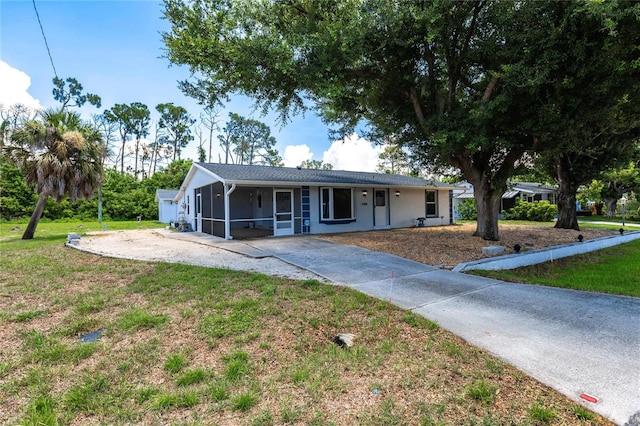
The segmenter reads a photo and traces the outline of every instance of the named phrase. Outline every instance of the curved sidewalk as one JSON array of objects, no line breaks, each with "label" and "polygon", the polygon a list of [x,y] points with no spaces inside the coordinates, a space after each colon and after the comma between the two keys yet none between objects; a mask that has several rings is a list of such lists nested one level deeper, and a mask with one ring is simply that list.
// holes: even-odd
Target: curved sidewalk
[{"label": "curved sidewalk", "polygon": [[[291,237],[236,242],[235,250],[241,252],[243,244],[249,250],[256,250],[315,273],[335,283],[349,287],[378,298],[387,300],[437,322],[444,328],[503,359],[528,374],[622,426],[640,411],[640,298],[617,296],[538,286],[508,283],[439,269],[392,255],[372,251],[357,247],[343,245],[312,237]],[[598,402],[586,402],[583,393],[596,397]],[[224,242],[217,247],[224,248]]]}]

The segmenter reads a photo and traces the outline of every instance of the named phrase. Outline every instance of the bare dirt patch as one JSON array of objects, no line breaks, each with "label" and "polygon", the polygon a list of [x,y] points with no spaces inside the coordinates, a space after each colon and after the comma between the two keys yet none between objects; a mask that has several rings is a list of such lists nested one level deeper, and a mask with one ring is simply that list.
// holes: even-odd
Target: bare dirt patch
[{"label": "bare dirt patch", "polygon": [[579,234],[586,240],[612,235],[611,230],[585,229],[580,231],[556,229],[550,225],[540,226],[500,224],[500,242],[487,241],[473,235],[476,226],[474,222],[450,226],[420,227],[377,231],[359,232],[323,236],[323,238],[343,244],[353,245],[376,251],[393,254],[426,264],[451,269],[460,263],[488,257],[482,254],[482,248],[491,245],[504,245],[508,254],[514,252],[513,248],[517,243],[522,247],[522,251],[540,249],[562,244],[576,242]]}]

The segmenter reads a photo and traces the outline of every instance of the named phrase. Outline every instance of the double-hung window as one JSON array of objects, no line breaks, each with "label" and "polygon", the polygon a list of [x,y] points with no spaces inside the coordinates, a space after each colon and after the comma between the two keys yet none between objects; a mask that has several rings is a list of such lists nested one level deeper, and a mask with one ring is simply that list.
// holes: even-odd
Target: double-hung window
[{"label": "double-hung window", "polygon": [[426,217],[437,217],[438,214],[437,209],[437,191],[426,190],[425,195],[425,199],[426,209],[425,213]]},{"label": "double-hung window", "polygon": [[355,214],[353,200],[353,188],[330,188],[326,187],[320,189],[321,221],[327,222],[336,221],[351,221],[355,220]]}]

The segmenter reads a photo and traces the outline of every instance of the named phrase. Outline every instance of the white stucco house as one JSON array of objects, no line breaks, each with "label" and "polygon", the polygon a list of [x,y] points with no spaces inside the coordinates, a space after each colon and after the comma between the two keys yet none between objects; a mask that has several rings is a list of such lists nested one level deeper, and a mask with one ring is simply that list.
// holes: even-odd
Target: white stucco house
[{"label": "white stucco house", "polygon": [[178,219],[178,205],[174,200],[178,194],[178,190],[157,189],[155,196],[155,202],[158,203],[158,214],[159,222],[166,223],[176,222]]},{"label": "white stucco house", "polygon": [[229,164],[193,163],[173,202],[180,208],[178,214],[195,230],[228,239],[234,238],[234,233],[246,235],[247,230],[261,230],[263,235],[282,236],[286,235],[331,233],[407,227],[419,225],[426,226],[453,224],[452,192],[457,186],[407,176],[360,172]]}]

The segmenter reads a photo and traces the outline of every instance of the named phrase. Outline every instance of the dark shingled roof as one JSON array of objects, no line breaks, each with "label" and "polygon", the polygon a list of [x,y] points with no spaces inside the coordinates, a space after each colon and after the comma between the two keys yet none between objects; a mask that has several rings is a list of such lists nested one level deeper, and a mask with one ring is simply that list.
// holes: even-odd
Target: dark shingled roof
[{"label": "dark shingled roof", "polygon": [[209,163],[195,163],[199,166],[222,178],[227,183],[255,182],[276,183],[323,184],[340,184],[370,186],[424,187],[433,187],[452,188],[456,186],[408,176],[363,172],[332,170],[320,170],[314,169],[278,167],[254,165],[240,165]]}]

